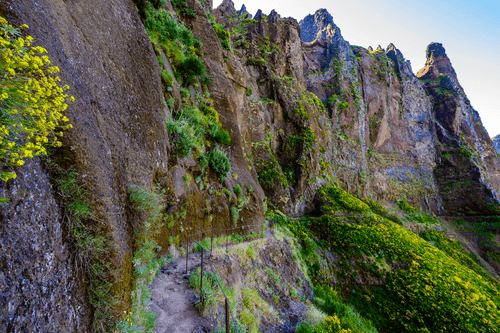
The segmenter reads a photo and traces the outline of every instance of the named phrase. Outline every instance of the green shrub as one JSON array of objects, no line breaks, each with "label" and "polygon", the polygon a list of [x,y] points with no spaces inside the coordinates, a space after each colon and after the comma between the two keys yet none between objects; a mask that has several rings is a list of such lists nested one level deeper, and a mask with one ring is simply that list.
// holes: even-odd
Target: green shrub
[{"label": "green shrub", "polygon": [[233,188],[234,193],[239,197],[242,195],[242,190],[241,186],[237,184],[237,186],[236,184]]},{"label": "green shrub", "polygon": [[167,70],[161,69],[161,74],[162,80],[166,86],[173,86],[174,82],[174,78],[172,74]]},{"label": "green shrub", "polygon": [[412,206],[408,204],[405,200],[399,200],[398,202],[397,200],[397,205],[401,210],[407,214],[414,214],[420,212]]},{"label": "green shrub", "polygon": [[222,183],[227,176],[231,168],[231,165],[228,158],[227,158],[226,154],[217,147],[215,147],[215,149],[211,152],[210,153],[210,165],[215,172],[216,172],[219,177],[220,182],[221,181]]},{"label": "green shrub", "polygon": [[224,50],[232,51],[230,41],[230,34],[229,32],[224,30],[224,24],[218,24],[214,22],[213,20],[212,25],[218,37]]},{"label": "green shrub", "polygon": [[367,204],[360,200],[354,197],[339,187],[333,186],[329,186],[325,185],[319,189],[318,194],[322,200],[323,204],[321,208],[326,212],[332,214],[340,212],[347,213],[351,212],[360,213],[371,213],[371,209]]},{"label": "green shrub", "polygon": [[237,208],[238,207],[232,206],[230,209],[232,221],[233,222],[233,226],[236,227],[239,219],[239,212]]},{"label": "green shrub", "polygon": [[195,135],[195,131],[193,127],[184,120],[173,121],[167,122],[167,129],[172,145],[172,151],[174,155],[178,158],[183,158],[189,155],[194,147],[196,143],[194,139]]},{"label": "green shrub", "polygon": [[176,71],[176,77],[181,78],[181,83],[185,86],[190,86],[193,82],[194,78],[201,76],[205,74],[206,68],[201,59],[196,56],[190,55],[180,63]]},{"label": "green shrub", "polygon": [[385,218],[400,225],[404,224],[403,223],[397,215],[393,214],[388,214]]},{"label": "green shrub", "polygon": [[373,212],[377,214],[381,214],[384,215],[388,214],[388,211],[381,205],[374,201],[370,199],[362,199],[363,202],[368,205]]},{"label": "green shrub", "polygon": [[343,110],[348,109],[350,105],[349,102],[342,102],[340,103],[339,104],[339,110]]},{"label": "green shrub", "polygon": [[154,8],[157,9],[162,6],[166,4],[165,0],[149,0],[149,2],[151,2]]},{"label": "green shrub", "polygon": [[183,17],[189,19],[196,19],[197,17],[195,10],[191,8],[189,8],[184,0],[170,0],[178,14]]},{"label": "green shrub", "polygon": [[247,65],[258,67],[265,66],[267,65],[267,61],[263,59],[248,58],[246,62]]},{"label": "green shrub", "polygon": [[329,97],[326,104],[328,105],[326,106],[333,107],[336,101],[338,100],[339,96],[337,95],[333,95]]},{"label": "green shrub", "polygon": [[231,136],[228,131],[222,128],[220,128],[216,130],[213,136],[214,139],[219,143],[224,145],[229,146],[231,142]]},{"label": "green shrub", "polygon": [[[197,38],[195,38],[190,30],[178,23],[163,9],[156,9],[149,1],[146,5],[144,26],[156,48],[160,46],[170,60],[176,77],[184,86],[188,86],[193,83],[196,78],[203,79],[206,84],[205,73],[206,69],[203,63],[199,57],[202,44]],[[182,7],[181,12],[191,11],[193,10],[186,7],[186,3],[182,0],[178,0],[174,5],[177,9]]]}]

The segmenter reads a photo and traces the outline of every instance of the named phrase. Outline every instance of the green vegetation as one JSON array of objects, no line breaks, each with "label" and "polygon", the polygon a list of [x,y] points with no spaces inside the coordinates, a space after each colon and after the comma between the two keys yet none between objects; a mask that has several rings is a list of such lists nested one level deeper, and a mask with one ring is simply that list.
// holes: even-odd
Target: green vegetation
[{"label": "green vegetation", "polygon": [[229,160],[224,152],[219,149],[219,147],[215,147],[215,148],[211,153],[210,151],[209,157],[210,165],[215,172],[216,172],[219,177],[220,182],[221,181],[222,183],[227,176],[231,168],[231,166]]},{"label": "green vegetation", "polygon": [[266,60],[261,58],[262,59],[248,58],[246,64],[251,66],[260,67],[268,65]]},{"label": "green vegetation", "polygon": [[[331,283],[329,277],[333,268],[338,288],[342,293],[340,297],[355,307],[363,317],[370,319],[378,329],[388,332],[495,332],[500,325],[500,312],[497,307],[500,301],[498,282],[493,282],[471,256],[463,252],[458,245],[436,232],[428,230],[423,236],[427,241],[410,231],[377,215],[372,214],[356,215],[360,212],[369,213],[370,207],[336,187],[324,187],[319,191],[327,213],[335,213],[339,211],[356,213],[350,216],[336,217],[325,215],[318,218],[303,218],[299,221],[289,219],[281,214],[274,215],[277,222],[289,229],[302,243],[301,255],[308,268],[309,275],[315,284],[327,286]],[[325,267],[317,254],[321,249],[332,251],[340,261],[337,267]],[[359,276],[384,283],[360,284],[356,281]],[[416,209],[403,202],[398,205],[411,214],[417,214]]]},{"label": "green vegetation", "polygon": [[171,2],[175,9],[178,14],[183,17],[189,19],[195,19],[198,17],[197,16],[194,9],[189,8],[184,0],[171,0]]},{"label": "green vegetation", "polygon": [[228,31],[224,30],[225,26],[224,24],[217,24],[215,19],[212,14],[208,14],[209,20],[211,23],[214,30],[219,38],[220,41],[223,48],[224,49],[228,51],[233,52],[231,47],[230,38],[230,34]]},{"label": "green vegetation", "polygon": [[388,214],[388,212],[385,207],[384,207],[378,203],[370,199],[362,199],[363,202],[369,206],[372,211],[373,212],[377,214],[384,215]]},{"label": "green vegetation", "polygon": [[[206,70],[204,65],[200,58],[201,53],[200,49],[202,45],[200,41],[193,36],[191,31],[177,22],[163,9],[156,9],[151,3],[147,3],[145,13],[145,18],[144,25],[153,44],[156,49],[161,49],[169,59],[171,64],[174,69],[177,80],[184,86],[188,86],[194,83],[196,79],[201,79],[204,75]],[[193,10],[188,8],[183,0],[172,1],[177,10],[190,17],[189,11]]]},{"label": "green vegetation", "polygon": [[353,212],[360,213],[371,213],[372,211],[368,205],[359,199],[356,198],[349,194],[340,187],[332,186],[322,186],[318,191],[318,193],[323,200],[322,209],[324,211],[331,214],[340,213],[338,212],[345,213]]},{"label": "green vegetation", "polygon": [[151,292],[149,286],[158,274],[161,268],[166,265],[166,259],[157,259],[157,252],[161,249],[156,242],[156,238],[159,234],[164,224],[162,212],[165,208],[162,200],[161,193],[137,186],[132,185],[128,187],[129,200],[138,216],[137,217],[140,221],[140,226],[135,232],[136,241],[135,250],[132,261],[134,269],[134,285],[132,293],[132,308],[126,315],[118,325],[119,332],[153,332],[156,322],[156,314],[148,309],[151,298]]},{"label": "green vegetation", "polygon": [[403,200],[399,200],[397,203],[398,207],[404,212],[410,216],[406,219],[412,222],[425,224],[429,225],[430,224],[438,224],[438,223],[437,219],[431,216],[426,213],[420,211],[415,208],[407,203]]},{"label": "green vegetation", "polygon": [[173,121],[167,122],[167,130],[170,136],[172,144],[172,152],[175,156],[179,158],[183,158],[189,155],[195,146],[200,146],[203,144],[197,138],[196,131],[196,127],[184,120]]},{"label": "green vegetation", "polygon": [[100,235],[95,223],[95,217],[92,211],[91,203],[88,192],[78,179],[78,174],[73,167],[65,170],[53,161],[46,158],[46,163],[52,175],[54,192],[59,195],[60,203],[68,217],[65,221],[69,237],[68,242],[75,256],[75,265],[87,274],[90,281],[88,290],[90,303],[93,311],[93,329],[97,332],[107,332],[114,328],[115,308],[115,302],[111,283],[114,273],[108,256],[111,249],[106,236]]},{"label": "green vegetation", "polygon": [[241,186],[237,184],[237,186],[236,184],[233,188],[234,193],[239,197],[242,195],[242,190]]},{"label": "green vegetation", "polygon": [[370,321],[363,318],[356,311],[353,306],[349,306],[345,305],[335,291],[330,287],[320,287],[315,289],[315,303],[318,308],[328,315],[325,319],[315,325],[312,324],[306,321],[300,324],[297,328],[297,333],[322,333],[339,332],[346,333],[350,332],[377,333],[376,329]]},{"label": "green vegetation", "polygon": [[[47,147],[58,147],[62,145],[58,138],[63,134],[61,129],[70,129],[72,125],[61,125],[70,120],[62,113],[69,107],[66,103],[68,99],[74,102],[74,98],[63,93],[70,88],[67,85],[63,86],[59,83],[60,79],[54,74],[59,72],[59,68],[51,65],[48,56],[42,55],[48,51],[39,46],[32,46],[33,38],[29,35],[22,39],[22,29],[28,29],[28,25],[23,25],[19,28],[12,27],[4,18],[0,16],[0,167],[15,167],[24,165],[24,159],[47,155]],[[13,170],[8,172],[0,171],[0,178],[6,182],[10,179],[16,178],[16,174]]]}]

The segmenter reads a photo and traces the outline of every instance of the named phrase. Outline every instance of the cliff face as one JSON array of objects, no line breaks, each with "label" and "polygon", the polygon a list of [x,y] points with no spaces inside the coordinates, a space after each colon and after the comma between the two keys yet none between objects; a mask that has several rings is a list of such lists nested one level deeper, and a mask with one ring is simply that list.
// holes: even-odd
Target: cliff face
[{"label": "cliff face", "polygon": [[495,136],[497,137],[492,138],[493,144],[494,144],[496,149],[499,154],[500,154],[500,135]]},{"label": "cliff face", "polygon": [[[28,24],[37,44],[47,48],[54,64],[60,67],[62,81],[69,84],[76,100],[65,113],[75,128],[65,133],[62,147],[50,159],[64,170],[76,170],[89,195],[94,218],[86,222],[95,233],[105,236],[111,248],[108,260],[113,265],[112,290],[127,309],[132,281],[132,257],[137,217],[132,213],[127,200],[127,188],[131,185],[162,189],[167,203],[164,214],[176,216],[175,225],[164,227],[158,240],[163,255],[172,244],[184,245],[189,235],[213,228],[242,228],[264,222],[264,197],[272,207],[294,216],[314,211],[316,192],[321,185],[335,183],[361,198],[371,198],[391,205],[402,197],[432,215],[495,216],[500,188],[500,160],[476,112],[471,106],[440,43],[429,45],[427,65],[415,76],[409,63],[393,44],[375,51],[348,44],[326,10],[321,10],[299,22],[282,18],[274,11],[265,16],[260,10],[253,20],[244,7],[237,12],[232,1],[225,0],[212,14],[231,34],[231,48],[223,46],[211,16],[211,1],[186,0],[187,7],[195,14],[188,18],[178,16],[171,2],[163,6],[201,42],[202,59],[211,82],[206,88],[197,82],[187,87],[176,79],[170,57],[150,39],[133,4],[129,0],[87,1],[76,4],[57,1],[21,1],[5,0],[0,3],[0,13],[14,25]],[[10,203],[0,207],[0,230],[2,249],[0,256],[0,326],[12,331],[88,331],[94,315],[89,305],[88,278],[73,259],[63,198],[53,190],[54,176],[47,163],[36,158],[19,169],[17,179],[1,186],[2,196],[10,198]],[[231,145],[219,147],[228,156],[232,169],[223,181],[212,171],[205,171],[198,156],[175,157],[172,151],[173,135],[168,133],[164,122],[182,113],[185,107],[204,104],[217,110],[221,126],[230,133]],[[237,187],[248,189],[244,200],[236,194]],[[168,85],[163,78],[173,76]]]},{"label": "cliff face", "polygon": [[[495,214],[496,210],[492,210],[488,207],[494,202],[498,202],[500,186],[500,163],[493,144],[482,124],[478,113],[472,107],[458,81],[457,76],[445,51],[441,44],[433,43],[428,46],[426,66],[420,70],[417,74],[424,84],[426,90],[432,97],[434,115],[436,119],[435,124],[439,151],[438,166],[435,171],[435,176],[439,184],[440,192],[443,198],[443,205],[448,214],[460,213],[468,215],[484,215]],[[459,185],[465,181],[469,182],[464,185]]]},{"label": "cliff face", "polygon": [[[164,125],[165,111],[161,104],[162,100],[159,68],[150,42],[132,3],[124,0],[86,1],[75,5],[55,1],[2,1],[0,11],[15,27],[25,23],[30,26],[29,32],[37,42],[48,50],[54,65],[61,69],[60,78],[71,86],[71,93],[77,100],[69,106],[66,114],[75,129],[66,133],[63,141],[64,147],[56,156],[63,160],[64,168],[74,166],[89,189],[95,221],[94,229],[107,236],[114,249],[110,255],[117,271],[125,275],[120,284],[115,280],[117,291],[128,289],[131,282],[131,226],[126,209],[126,188],[133,183],[143,185],[150,184],[155,174],[167,172],[168,138]],[[69,252],[64,244],[65,236],[61,208],[56,205],[47,179],[49,174],[41,168],[40,159],[34,159],[28,166],[18,169],[21,176],[3,189],[17,198],[2,210],[2,286],[0,327],[10,327],[15,331],[85,331],[89,323],[88,302],[81,299],[86,289],[80,285],[85,279],[72,264]],[[18,268],[12,269],[15,262]]]}]

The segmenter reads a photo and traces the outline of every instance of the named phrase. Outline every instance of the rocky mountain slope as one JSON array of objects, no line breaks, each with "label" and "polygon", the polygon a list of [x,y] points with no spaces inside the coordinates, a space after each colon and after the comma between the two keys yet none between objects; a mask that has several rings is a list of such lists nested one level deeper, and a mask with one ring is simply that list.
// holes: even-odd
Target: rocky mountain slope
[{"label": "rocky mountain slope", "polygon": [[[162,1],[129,0],[89,1],[73,4],[48,0],[26,1],[3,0],[0,4],[0,15],[16,26],[27,23],[29,33],[48,53],[75,98],[65,113],[74,128],[64,131],[63,144],[48,159],[34,158],[16,169],[18,177],[0,185],[1,196],[11,200],[0,208],[0,305],[0,326],[9,331],[107,331],[113,318],[130,308],[138,278],[138,251],[145,245],[137,235],[151,226],[133,199],[133,194],[151,192],[160,194],[159,226],[152,239],[154,253],[161,256],[205,235],[188,236],[211,229],[249,231],[264,222],[266,208],[281,211],[291,217],[321,214],[319,190],[324,184],[335,185],[358,198],[373,200],[396,210],[396,202],[406,201],[426,216],[442,216],[444,223],[461,220],[456,234],[493,275],[500,272],[498,238],[500,162],[495,146],[482,125],[478,112],[472,108],[441,43],[429,44],[426,65],[416,74],[395,45],[375,49],[349,45],[325,8],[299,21],[275,13],[250,15],[243,6],[238,12],[231,0],[226,0],[214,10],[210,0]],[[74,227],[75,217],[93,240],[104,238],[106,246],[87,246],[83,255]],[[80,219],[71,199],[78,192],[91,212]],[[95,274],[94,267],[105,267],[104,273]],[[78,188],[68,195],[67,184]],[[104,306],[100,298],[110,299]]]}]

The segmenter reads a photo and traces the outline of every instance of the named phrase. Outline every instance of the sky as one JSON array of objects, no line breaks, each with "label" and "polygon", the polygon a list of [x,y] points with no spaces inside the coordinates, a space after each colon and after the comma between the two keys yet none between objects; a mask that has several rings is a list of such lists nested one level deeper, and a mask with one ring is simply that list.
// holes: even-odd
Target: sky
[{"label": "sky", "polygon": [[[384,1],[364,0],[276,0],[272,1],[256,0],[233,0],[238,11],[244,3],[253,16],[259,8],[267,15],[274,9],[283,17],[292,17],[299,21],[309,14],[313,14],[317,9],[326,8],[333,17],[335,23],[341,30],[343,37],[352,45],[375,48],[380,44],[384,49],[392,42],[411,63],[414,74],[425,65],[427,45],[433,42],[442,43],[462,85],[473,107],[478,111],[491,138],[500,134],[500,50],[500,1],[436,0],[388,0]],[[214,0],[215,9],[223,0]]]}]

